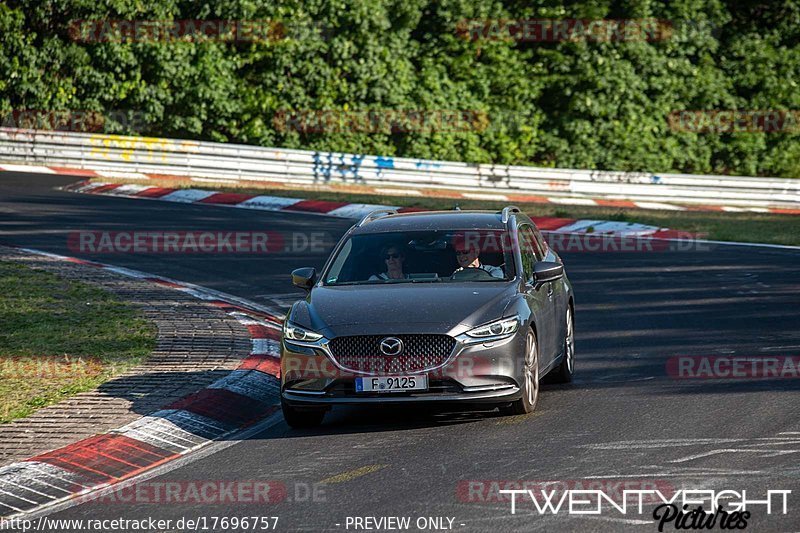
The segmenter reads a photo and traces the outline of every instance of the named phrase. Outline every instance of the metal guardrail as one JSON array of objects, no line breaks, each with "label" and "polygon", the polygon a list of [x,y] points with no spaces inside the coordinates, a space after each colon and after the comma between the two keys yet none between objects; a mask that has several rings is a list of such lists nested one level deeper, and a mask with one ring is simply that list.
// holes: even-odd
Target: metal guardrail
[{"label": "metal guardrail", "polygon": [[519,166],[465,163],[267,148],[242,145],[157,138],[0,128],[0,162],[56,166],[114,172],[130,172],[194,177],[226,181],[260,181],[293,184],[354,184],[419,188],[436,188],[488,193],[505,193],[578,199],[622,199],[626,200],[759,207],[800,207],[800,180],[790,179],[556,169]]}]

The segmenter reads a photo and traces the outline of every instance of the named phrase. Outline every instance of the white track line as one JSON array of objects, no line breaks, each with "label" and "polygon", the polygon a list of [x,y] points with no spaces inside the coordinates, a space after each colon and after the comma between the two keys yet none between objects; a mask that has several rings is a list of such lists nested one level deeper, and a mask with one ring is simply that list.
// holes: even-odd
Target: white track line
[{"label": "white track line", "polygon": [[635,202],[635,205],[640,208],[646,209],[661,210],[683,211],[687,208],[671,204],[656,202]]},{"label": "white track line", "polygon": [[571,198],[551,197],[553,198],[548,198],[549,202],[557,204],[568,205],[591,206],[596,206],[598,205],[596,201],[591,199],[579,198]]},{"label": "white track line", "polygon": [[58,172],[48,167],[42,166],[23,165],[15,164],[0,164],[0,169],[7,171],[29,173],[58,174],[56,173]]}]

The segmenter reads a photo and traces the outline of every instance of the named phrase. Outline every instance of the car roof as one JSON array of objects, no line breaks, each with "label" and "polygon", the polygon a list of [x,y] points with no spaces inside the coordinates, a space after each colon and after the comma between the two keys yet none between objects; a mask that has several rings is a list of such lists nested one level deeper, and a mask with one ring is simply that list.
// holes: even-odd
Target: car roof
[{"label": "car roof", "polygon": [[466,211],[426,211],[407,213],[392,214],[373,219],[354,229],[353,233],[357,234],[396,231],[454,230],[474,229],[479,230],[506,230],[506,225],[502,221],[500,212],[492,211],[464,210]]}]

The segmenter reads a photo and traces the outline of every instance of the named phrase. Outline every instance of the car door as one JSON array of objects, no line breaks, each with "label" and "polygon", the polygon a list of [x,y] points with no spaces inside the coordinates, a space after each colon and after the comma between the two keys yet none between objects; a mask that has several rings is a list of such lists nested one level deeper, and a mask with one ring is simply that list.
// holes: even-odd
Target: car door
[{"label": "car door", "polygon": [[553,305],[553,292],[552,283],[545,284],[537,289],[534,289],[533,278],[534,267],[537,262],[543,260],[544,256],[536,240],[533,228],[528,223],[523,223],[518,229],[518,236],[524,276],[527,282],[525,297],[529,307],[536,318],[536,326],[538,335],[540,368],[544,369],[549,365],[557,354],[553,352],[555,348],[556,326]]},{"label": "car door", "polygon": [[[556,358],[563,350],[563,341],[566,334],[566,316],[568,301],[568,293],[565,279],[563,278],[550,283],[552,292],[552,299],[555,330],[554,340],[555,339],[554,353]],[[539,229],[534,224],[533,231],[539,248],[545,261],[561,262],[560,257],[548,246]]]}]

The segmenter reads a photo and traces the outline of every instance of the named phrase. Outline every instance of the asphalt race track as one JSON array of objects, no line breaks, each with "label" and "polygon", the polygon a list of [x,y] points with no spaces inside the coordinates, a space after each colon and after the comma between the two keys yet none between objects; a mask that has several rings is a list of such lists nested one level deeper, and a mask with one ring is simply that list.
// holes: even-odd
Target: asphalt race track
[{"label": "asphalt race track", "polygon": [[[530,505],[521,504],[513,516],[508,502],[483,502],[463,489],[469,481],[511,480],[640,482],[686,489],[745,490],[757,500],[769,490],[792,490],[787,515],[754,506],[748,529],[755,531],[800,531],[800,379],[676,379],[667,373],[667,361],[674,356],[800,356],[800,250],[708,244],[704,250],[660,252],[562,253],[576,293],[576,381],[569,385],[544,385],[536,412],[532,416],[505,418],[493,414],[354,409],[336,409],[318,430],[296,431],[281,423],[259,434],[147,481],[151,482],[274,480],[286,486],[287,500],[273,504],[231,503],[219,504],[84,503],[52,514],[51,518],[166,518],[228,516],[279,516],[277,531],[347,531],[347,517],[383,516],[450,517],[454,531],[657,531],[651,512],[621,514],[611,509],[598,516],[539,515]],[[0,244],[24,246],[133,268],[229,292],[262,303],[282,305],[299,294],[289,283],[288,271],[299,266],[322,266],[327,250],[272,254],[85,254],[68,247],[70,231],[257,230],[324,233],[328,250],[349,225],[347,221],[304,214],[275,213],[66,193],[53,189],[75,178],[5,173],[0,174]]]}]

